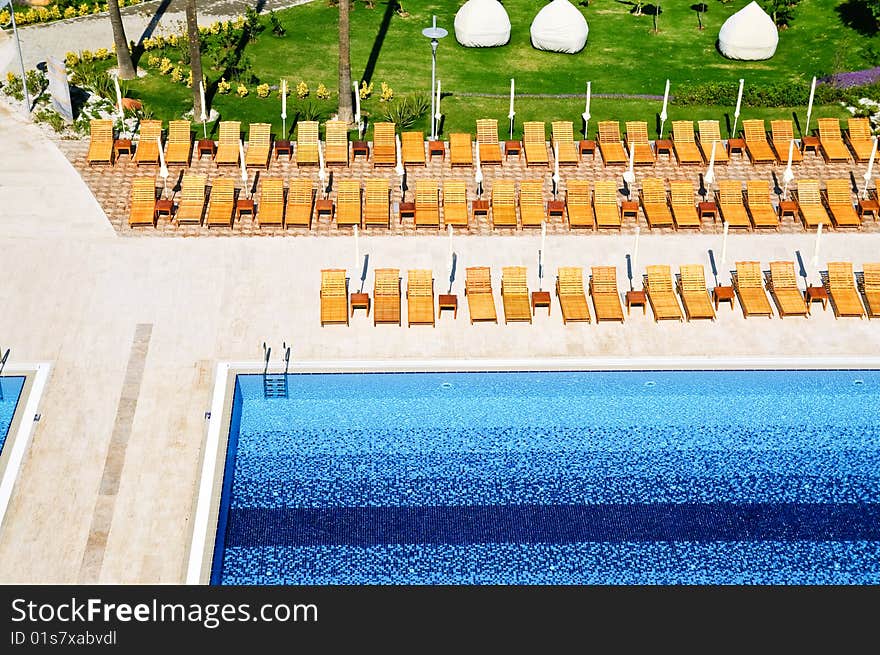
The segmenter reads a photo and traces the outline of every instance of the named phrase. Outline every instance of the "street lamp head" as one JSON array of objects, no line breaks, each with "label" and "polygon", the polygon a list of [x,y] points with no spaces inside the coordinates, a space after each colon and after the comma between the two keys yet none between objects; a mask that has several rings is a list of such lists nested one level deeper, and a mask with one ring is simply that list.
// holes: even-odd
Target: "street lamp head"
[{"label": "street lamp head", "polygon": [[448,31],[442,28],[438,28],[436,22],[436,16],[433,16],[433,23],[432,27],[423,29],[422,34],[426,37],[432,39],[432,47],[436,49],[437,40],[445,37],[448,35]]}]

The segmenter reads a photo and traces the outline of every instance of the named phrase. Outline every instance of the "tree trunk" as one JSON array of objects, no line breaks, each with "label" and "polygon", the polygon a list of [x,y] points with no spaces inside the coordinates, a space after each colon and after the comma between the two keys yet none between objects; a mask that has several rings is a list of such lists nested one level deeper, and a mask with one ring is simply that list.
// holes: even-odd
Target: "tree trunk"
[{"label": "tree trunk", "polygon": [[[192,74],[192,91],[194,112],[193,116],[195,120],[199,120],[202,112],[200,88],[199,87],[203,77],[200,49],[200,36],[198,26],[197,8],[195,0],[187,0],[185,8],[191,70]],[[206,106],[205,110],[206,114],[208,110]]]},{"label": "tree trunk", "polygon": [[338,88],[339,102],[338,115],[339,120],[349,123],[353,123],[352,96],[353,89],[351,75],[349,18],[350,0],[339,0],[339,18],[338,27],[339,31],[338,42],[339,57],[338,70]]},{"label": "tree trunk", "polygon": [[136,72],[132,61],[127,38],[125,33],[121,15],[119,5],[117,0],[108,0],[108,8],[115,46],[118,65],[118,75],[120,79],[128,80],[136,77]]}]

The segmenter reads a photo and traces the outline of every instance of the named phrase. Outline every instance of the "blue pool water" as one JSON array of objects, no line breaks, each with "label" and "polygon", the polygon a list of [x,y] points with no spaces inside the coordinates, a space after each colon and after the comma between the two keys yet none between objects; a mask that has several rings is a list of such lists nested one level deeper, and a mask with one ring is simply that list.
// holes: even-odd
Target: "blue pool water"
[{"label": "blue pool water", "polygon": [[26,378],[22,376],[0,376],[0,453],[2,453],[8,433],[19,399]]},{"label": "blue pool water", "polygon": [[261,375],[237,377],[212,578],[216,584],[879,584],[880,568],[880,371],[628,371],[624,372],[560,372],[290,375],[288,399],[264,398]]}]

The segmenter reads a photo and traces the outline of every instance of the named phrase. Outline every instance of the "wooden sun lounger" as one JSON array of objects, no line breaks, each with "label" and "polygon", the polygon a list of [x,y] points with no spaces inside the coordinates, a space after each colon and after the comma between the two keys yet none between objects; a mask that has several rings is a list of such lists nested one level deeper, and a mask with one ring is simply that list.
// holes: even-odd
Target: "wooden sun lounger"
[{"label": "wooden sun lounger", "polygon": [[519,203],[521,223],[523,228],[530,227],[540,227],[546,217],[543,196],[543,183],[539,180],[528,180],[520,183]]},{"label": "wooden sun lounger", "polygon": [[192,148],[192,137],[190,129],[190,121],[184,120],[174,120],[169,122],[169,128],[165,154],[166,164],[171,165],[180,165],[189,166]]},{"label": "wooden sun lounger", "polygon": [[144,120],[140,122],[139,138],[136,150],[133,159],[137,166],[144,164],[149,164],[154,165],[159,164],[159,151],[162,132],[162,122],[159,120]]},{"label": "wooden sun lounger", "polygon": [[434,294],[433,275],[431,270],[421,269],[408,270],[408,279],[406,292],[408,315],[408,327],[414,324],[435,326]]},{"label": "wooden sun lounger", "polygon": [[622,229],[622,220],[620,208],[617,198],[617,183],[612,180],[599,180],[594,183],[593,203],[593,207],[597,228],[601,229],[606,228]]},{"label": "wooden sun lounger", "polygon": [[829,213],[836,228],[852,227],[861,229],[861,221],[854,207],[850,181],[846,179],[827,179],[825,196]]},{"label": "wooden sun lounger", "polygon": [[650,265],[645,268],[647,272],[644,278],[644,287],[655,318],[655,322],[662,320],[674,320],[683,321],[683,315],[674,291],[671,269],[668,265]]},{"label": "wooden sun lounger", "polygon": [[574,139],[573,126],[572,121],[553,121],[551,125],[552,144],[554,148],[558,161],[559,166],[570,165],[577,165],[579,161],[579,156],[578,147]]},{"label": "wooden sun lounger", "polygon": [[317,121],[298,121],[297,125],[296,166],[319,165],[319,125]]},{"label": "wooden sun lounger", "polygon": [[368,178],[365,183],[364,196],[363,223],[365,227],[375,226],[389,228],[390,224],[390,184],[388,179],[382,179]]},{"label": "wooden sun lounger", "polygon": [[201,224],[204,211],[206,175],[186,173],[183,177],[181,183],[180,200],[176,214],[175,219],[178,224],[189,223]]},{"label": "wooden sun lounger", "polygon": [[678,289],[688,323],[693,319],[708,319],[715,320],[714,308],[706,286],[704,266],[697,264],[681,265],[678,283]]},{"label": "wooden sun lounger", "polygon": [[702,223],[696,208],[694,187],[692,183],[688,181],[676,180],[670,180],[670,201],[672,214],[677,228],[691,228],[700,229]]},{"label": "wooden sun lounger", "polygon": [[279,178],[263,178],[260,184],[260,196],[257,219],[259,227],[268,226],[273,226],[284,227],[284,212],[285,208],[283,179]]},{"label": "wooden sun lounger", "polygon": [[528,288],[526,280],[526,268],[521,266],[502,267],[502,274],[501,291],[506,324],[512,321],[523,321],[532,322],[532,315]]},{"label": "wooden sun lounger", "polygon": [[444,225],[451,225],[455,227],[468,227],[469,221],[469,215],[466,191],[466,183],[462,180],[446,180],[443,184],[443,219]]},{"label": "wooden sun lounger", "polygon": [[717,145],[715,149],[715,164],[725,164],[729,163],[729,153],[721,138],[719,121],[715,120],[703,120],[698,122],[699,146],[705,161],[707,162],[711,161],[711,154],[713,141],[717,141]]},{"label": "wooden sun lounger", "polygon": [[449,137],[449,144],[450,164],[453,168],[460,166],[473,166],[474,161],[473,156],[473,143],[470,133],[451,133]]},{"label": "wooden sun lounger", "polygon": [[793,261],[775,261],[770,263],[770,270],[766,282],[766,286],[773,299],[780,317],[793,316],[807,316],[809,312],[809,307],[797,283],[794,265]]},{"label": "wooden sun lounger", "polygon": [[779,217],[770,200],[770,192],[769,183],[765,180],[747,180],[746,184],[747,208],[753,225],[756,229],[761,228],[779,229]]},{"label": "wooden sun lounger", "polygon": [[374,123],[373,146],[373,166],[396,166],[397,162],[397,154],[395,132],[396,127],[394,123],[388,122]]},{"label": "wooden sun lounger", "polygon": [[413,165],[426,166],[425,142],[423,132],[417,131],[409,131],[401,133],[401,144],[402,160],[404,165]]},{"label": "wooden sun lounger", "polygon": [[648,138],[647,122],[641,121],[631,121],[626,123],[626,143],[627,149],[634,149],[633,162],[634,166],[647,165],[653,166],[655,162],[655,155]]},{"label": "wooden sun lounger", "polygon": [[496,179],[493,185],[491,195],[492,217],[492,224],[493,228],[502,227],[515,229],[517,227],[515,189],[515,183],[511,180],[506,180]]},{"label": "wooden sun lounger", "polygon": [[312,219],[315,193],[312,181],[304,178],[291,179],[289,187],[287,200],[286,227],[305,227],[310,228]]},{"label": "wooden sun lounger", "polygon": [[439,208],[439,195],[438,184],[435,180],[425,179],[420,179],[416,181],[415,190],[415,208],[414,221],[416,227],[428,227],[439,228],[440,223]]},{"label": "wooden sun lounger", "polygon": [[105,164],[112,165],[114,153],[113,121],[108,119],[96,119],[90,121],[90,143],[87,155],[87,161],[90,166],[96,164]]},{"label": "wooden sun lounger", "polygon": [[566,180],[566,206],[569,224],[570,228],[583,227],[593,229],[595,228],[595,220],[591,206],[590,195],[590,182],[586,180],[574,179]]},{"label": "wooden sun lounger", "polygon": [[598,126],[598,143],[604,166],[613,165],[628,164],[628,156],[626,151],[623,146],[620,135],[619,122],[615,121],[599,121]]},{"label": "wooden sun lounger", "polygon": [[221,121],[219,125],[219,137],[214,161],[217,166],[228,165],[235,166],[240,164],[240,158],[239,147],[241,136],[241,121]]},{"label": "wooden sun lounger", "polygon": [[556,294],[559,300],[564,325],[570,322],[590,322],[591,318],[583,284],[583,267],[559,267],[556,284]]},{"label": "wooden sun lounger", "polygon": [[863,272],[859,280],[859,287],[864,299],[868,317],[873,318],[880,317],[880,263],[866,263],[863,267]]},{"label": "wooden sun lounger", "polygon": [[212,182],[208,209],[205,223],[207,227],[231,227],[234,217],[235,195],[235,181],[230,178],[215,178]]},{"label": "wooden sun lounger", "polygon": [[349,154],[348,127],[346,122],[335,120],[325,122],[325,164],[329,166],[334,165],[349,166]]},{"label": "wooden sun lounger", "polygon": [[349,325],[347,272],[343,269],[322,269],[321,274],[320,303],[320,319],[322,327],[328,324],[342,324]]},{"label": "wooden sun lounger", "polygon": [[545,166],[549,163],[545,131],[545,123],[536,121],[527,121],[523,123],[523,148],[527,166],[541,165]]},{"label": "wooden sun lounger", "polygon": [[131,205],[129,215],[129,223],[130,227],[144,226],[148,225],[154,227],[156,224],[156,194],[155,179],[152,177],[140,177],[134,179],[132,183],[131,196]]},{"label": "wooden sun lounger", "polygon": [[656,227],[673,227],[673,219],[667,201],[666,191],[663,182],[660,178],[644,178],[642,181],[642,186],[640,194],[642,206],[649,227],[652,229]]},{"label": "wooden sun lounger", "polygon": [[[791,120],[771,120],[771,131],[772,145],[778,161],[787,166],[788,159],[789,145],[794,140],[793,131],[793,125]],[[803,158],[802,152],[796,144],[792,150],[792,162],[793,164],[802,162]]]},{"label": "wooden sun lounger", "polygon": [[832,223],[831,219],[822,203],[818,180],[813,179],[799,181],[795,195],[798,208],[805,229],[815,229],[820,223],[825,227],[830,227]]},{"label": "wooden sun lounger", "polygon": [[743,132],[747,154],[752,164],[772,163],[776,163],[776,155],[767,140],[766,132],[763,120],[757,119],[748,119],[743,121]]},{"label": "wooden sun lounger", "polygon": [[497,323],[497,318],[491,282],[490,269],[486,267],[470,267],[466,269],[465,292],[467,297],[471,325],[476,321],[489,321]]},{"label": "wooden sun lounger", "polygon": [[343,180],[338,184],[336,203],[336,213],[337,227],[361,225],[361,192],[359,180]]},{"label": "wooden sun lounger", "polygon": [[843,140],[840,129],[839,119],[835,118],[819,118],[818,122],[820,149],[826,162],[830,162],[841,161],[846,162],[851,160],[850,153]]},{"label": "wooden sun lounger", "polygon": [[497,119],[480,119],[476,121],[477,131],[477,139],[480,149],[480,161],[482,165],[499,165],[503,162],[498,138],[497,123]]},{"label": "wooden sun lounger", "polygon": [[873,141],[869,118],[849,118],[846,140],[857,162],[864,162],[869,160],[873,145]]},{"label": "wooden sun lounger", "polygon": [[381,268],[375,270],[373,308],[374,326],[378,324],[394,324],[401,325],[401,294],[399,268]]},{"label": "wooden sun lounger", "polygon": [[680,120],[672,122],[673,144],[673,148],[679,165],[698,164],[703,164],[703,158],[699,148],[697,145],[692,121]]},{"label": "wooden sun lounger", "polygon": [[270,153],[272,145],[271,140],[271,125],[268,123],[250,123],[249,130],[248,145],[245,156],[245,163],[247,167],[253,166],[266,168],[268,171]]},{"label": "wooden sun lounger", "polygon": [[862,318],[866,315],[853,278],[853,266],[851,262],[828,262],[827,267],[827,275],[824,281],[831,303],[836,318],[843,317],[857,317]]},{"label": "wooden sun lounger", "polygon": [[624,322],[624,316],[617,285],[617,279],[616,268],[612,266],[594,266],[591,270],[591,275],[589,285],[589,292],[592,298],[597,322],[606,321],[617,321]]},{"label": "wooden sun lounger", "polygon": [[717,195],[718,205],[722,218],[725,223],[729,224],[730,228],[743,228],[751,231],[752,226],[743,200],[742,186],[742,182],[738,180],[726,180],[718,182],[718,190]]},{"label": "wooden sun lounger", "polygon": [[754,315],[766,316],[771,319],[773,315],[772,308],[762,285],[760,262],[754,261],[736,262],[736,272],[731,275],[734,288],[739,300],[745,318]]}]

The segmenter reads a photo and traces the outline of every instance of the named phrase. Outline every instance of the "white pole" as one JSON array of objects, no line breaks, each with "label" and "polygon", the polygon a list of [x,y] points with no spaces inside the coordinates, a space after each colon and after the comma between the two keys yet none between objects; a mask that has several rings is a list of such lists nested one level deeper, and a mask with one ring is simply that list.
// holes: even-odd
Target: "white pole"
[{"label": "white pole", "polygon": [[200,79],[199,83],[200,91],[201,110],[201,114],[200,118],[203,123],[203,128],[204,138],[207,139],[206,124],[207,116],[206,109],[206,105],[204,83]]},{"label": "white pole", "polygon": [[318,145],[319,167],[318,177],[321,183],[321,190],[323,194],[325,191],[325,184],[326,180],[325,163],[323,147],[322,143],[319,138]]},{"label": "white pole", "polygon": [[512,139],[513,137],[513,130],[515,113],[514,108],[515,86],[515,81],[512,77],[510,81],[511,83],[510,94],[509,111],[508,115],[509,121],[509,138]]},{"label": "white pole", "polygon": [[[432,91],[431,95],[432,99],[431,114],[431,140],[436,140],[435,119],[435,105],[433,91],[435,87],[436,73],[436,55],[437,43],[436,39],[432,39],[432,68],[431,89]],[[433,17],[432,29],[436,30],[436,14]]]},{"label": "white pole", "polygon": [[396,158],[397,162],[396,164],[395,171],[398,176],[402,176],[405,171],[404,166],[402,160],[402,152],[400,136],[395,134],[396,144]]},{"label": "white pole", "polygon": [[355,122],[357,123],[359,139],[362,135],[361,114],[359,84],[358,80],[353,82],[355,102]]},{"label": "white pole", "polygon": [[582,115],[585,122],[584,133],[584,138],[587,139],[588,137],[588,124],[591,117],[590,111],[591,95],[591,83],[590,81],[587,82],[586,101],[585,110]]},{"label": "white pole", "polygon": [[163,199],[167,191],[167,180],[169,173],[166,163],[161,140],[161,137],[157,137],[158,151],[160,163],[160,175],[163,179]]},{"label": "white pole", "polygon": [[787,199],[787,193],[789,184],[794,178],[792,167],[792,163],[794,146],[794,139],[791,139],[789,148],[787,165],[783,173],[783,179],[784,183],[783,192],[783,199]]},{"label": "white pole", "polygon": [[813,266],[818,267],[819,260],[820,244],[821,237],[822,233],[822,223],[819,223],[817,227],[813,258]]},{"label": "white pole", "polygon": [[722,250],[721,257],[721,265],[724,265],[726,261],[727,247],[727,242],[729,231],[729,223],[725,222],[723,230]]},{"label": "white pole", "polygon": [[[436,87],[436,111],[435,116],[437,123],[437,132],[439,132],[440,120],[442,115],[440,110],[441,92],[441,80],[437,80]],[[435,138],[437,136],[435,133]]]},{"label": "white pole", "polygon": [[240,138],[239,143],[239,150],[241,170],[241,178],[243,186],[243,189],[246,193],[247,197],[249,197],[249,193],[247,187],[248,178],[246,166],[245,154],[242,141]]},{"label": "white pole", "polygon": [[554,200],[556,199],[556,195],[558,192],[558,188],[560,180],[559,167],[558,147],[556,143],[553,144],[554,164],[554,172],[552,178],[553,184]]},{"label": "white pole", "polygon": [[808,101],[808,106],[805,127],[803,133],[805,137],[810,135],[809,129],[816,85],[816,78],[815,75],[812,79],[811,88]]},{"label": "white pole", "polygon": [[739,88],[738,92],[737,101],[734,113],[735,120],[734,121],[731,137],[736,139],[736,127],[740,113],[744,84],[744,79],[740,77],[739,84]]},{"label": "white pole", "polygon": [[[477,141],[475,147],[475,155],[476,159],[475,174],[474,178],[477,186],[478,192],[481,188],[481,184],[483,180],[483,176],[481,167],[480,152],[480,143],[481,142]],[[478,194],[478,198],[481,199],[481,194]]]},{"label": "white pole", "polygon": [[[122,102],[122,96],[117,74],[113,76],[117,100],[117,108],[120,120],[122,124],[121,130],[124,131],[125,127],[124,120],[125,120]],[[26,85],[26,81],[24,78],[22,83]]]},{"label": "white pole", "polygon": [[864,177],[865,183],[862,196],[864,200],[868,198],[868,188],[873,169],[876,154],[878,145],[878,140],[876,136],[873,139],[872,148],[867,169],[863,177]]},{"label": "white pole", "polygon": [[638,257],[639,246],[640,232],[640,226],[637,225],[635,229],[635,234],[633,248],[633,253],[631,262],[631,266],[633,270],[633,274],[636,275],[636,264]]},{"label": "white pole", "polygon": [[670,88],[670,80],[667,78],[665,87],[663,103],[662,108],[660,115],[661,122],[659,137],[662,141],[665,122],[667,119],[667,111],[668,99]]},{"label": "white pole", "polygon": [[283,124],[283,139],[287,137],[286,127],[287,109],[286,104],[287,106],[286,95],[287,97],[286,88],[286,80],[282,79],[280,83],[281,90],[282,106],[281,116]]},{"label": "white pole", "polygon": [[26,71],[23,59],[19,35],[17,29],[14,12],[14,8],[11,0],[9,0],[9,8],[14,37],[16,41],[18,52],[22,79],[24,99],[26,114],[30,115],[31,111],[31,103],[26,81]]}]

